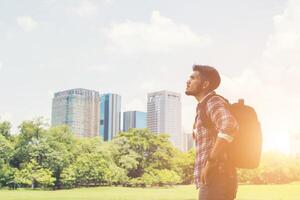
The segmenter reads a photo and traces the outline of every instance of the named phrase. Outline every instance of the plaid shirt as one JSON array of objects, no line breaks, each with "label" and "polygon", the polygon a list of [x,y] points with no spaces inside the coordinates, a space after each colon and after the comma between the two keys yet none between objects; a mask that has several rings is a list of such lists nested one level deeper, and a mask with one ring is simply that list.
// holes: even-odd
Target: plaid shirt
[{"label": "plaid shirt", "polygon": [[[214,134],[214,130],[210,130],[204,127],[202,122],[200,118],[200,109],[201,101],[197,106],[196,113],[197,113],[194,124],[193,129],[193,135],[195,140],[196,146],[196,155],[194,173],[194,179],[197,190],[200,186],[200,175],[201,171],[204,167],[207,161],[207,159],[215,143],[218,134]],[[205,107],[205,111],[207,115],[211,120],[217,132],[229,135],[229,136],[234,137],[234,134],[238,128],[238,125],[235,119],[232,115],[228,109],[228,103],[222,98],[218,96],[212,96],[207,102]],[[222,156],[222,158],[226,159],[226,155],[225,152]],[[210,96],[210,92],[202,101]],[[214,94],[216,92],[211,92]]]}]

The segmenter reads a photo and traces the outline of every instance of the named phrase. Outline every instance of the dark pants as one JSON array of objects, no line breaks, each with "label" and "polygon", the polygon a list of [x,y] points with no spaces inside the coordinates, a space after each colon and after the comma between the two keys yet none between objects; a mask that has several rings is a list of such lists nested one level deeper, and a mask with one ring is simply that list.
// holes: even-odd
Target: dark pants
[{"label": "dark pants", "polygon": [[199,191],[199,200],[231,200],[235,199],[237,191],[237,178],[236,169],[234,168],[229,168],[225,169],[219,166],[217,166],[213,168],[211,172],[208,176],[207,184],[205,185],[201,185]]}]

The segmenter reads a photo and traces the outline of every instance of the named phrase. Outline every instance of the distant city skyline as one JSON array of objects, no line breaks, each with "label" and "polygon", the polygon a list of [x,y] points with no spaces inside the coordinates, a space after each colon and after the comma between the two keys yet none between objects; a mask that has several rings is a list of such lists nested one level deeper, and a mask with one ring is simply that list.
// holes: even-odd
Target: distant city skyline
[{"label": "distant city skyline", "polygon": [[170,135],[170,142],[172,142],[174,146],[184,151],[189,148],[188,140],[183,134],[181,116],[181,94],[174,92],[165,90],[148,93],[147,102],[147,112],[135,111],[123,111],[123,129],[121,130],[122,111],[121,102],[122,97],[117,94],[109,93],[101,94],[97,91],[80,88],[75,88],[54,93],[54,96],[52,102],[52,126],[63,125],[68,125],[75,135],[83,137],[92,137],[99,136],[105,141],[110,141],[122,131],[127,131],[131,128],[147,128],[154,133],[165,133]]}]

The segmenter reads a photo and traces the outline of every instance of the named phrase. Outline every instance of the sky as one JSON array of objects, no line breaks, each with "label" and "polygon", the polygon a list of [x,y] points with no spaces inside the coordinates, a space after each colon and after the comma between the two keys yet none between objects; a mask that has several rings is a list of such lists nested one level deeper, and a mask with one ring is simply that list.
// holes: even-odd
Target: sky
[{"label": "sky", "polygon": [[300,133],[300,55],[300,0],[237,0],[217,1],[191,0],[187,1],[177,0],[30,0],[24,1],[12,0],[0,0],[0,120],[9,120],[13,125],[13,131],[18,132],[17,126],[23,121],[43,116],[51,121],[51,104],[54,92],[75,88],[95,89],[101,93],[112,92],[122,95],[122,111],[133,110],[146,111],[147,93],[162,90],[168,90],[181,93],[183,132],[188,133],[191,129],[195,113],[196,100],[184,94],[187,79],[191,73],[193,64],[206,64],[216,67],[221,74],[222,82],[217,92],[234,102],[241,98],[245,98],[245,103],[255,108],[262,126],[264,141],[263,150],[275,149],[285,152],[289,152],[289,135]]}]

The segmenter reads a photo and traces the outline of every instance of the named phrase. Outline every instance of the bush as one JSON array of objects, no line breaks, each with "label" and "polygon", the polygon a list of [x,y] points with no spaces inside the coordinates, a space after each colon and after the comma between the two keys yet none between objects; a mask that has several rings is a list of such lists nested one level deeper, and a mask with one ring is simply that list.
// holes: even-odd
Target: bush
[{"label": "bush", "polygon": [[53,186],[55,178],[52,177],[52,172],[48,169],[42,168],[35,160],[31,160],[31,162],[27,164],[26,164],[24,168],[20,170],[16,170],[15,177],[15,182],[22,185],[26,186],[30,186],[33,188],[40,186],[45,188],[46,187]]},{"label": "bush", "polygon": [[295,158],[286,155],[278,152],[268,152],[264,153],[259,167],[255,169],[242,169],[238,170],[239,182],[243,183],[254,184],[280,184],[289,183],[293,181],[300,181],[300,161]]}]

